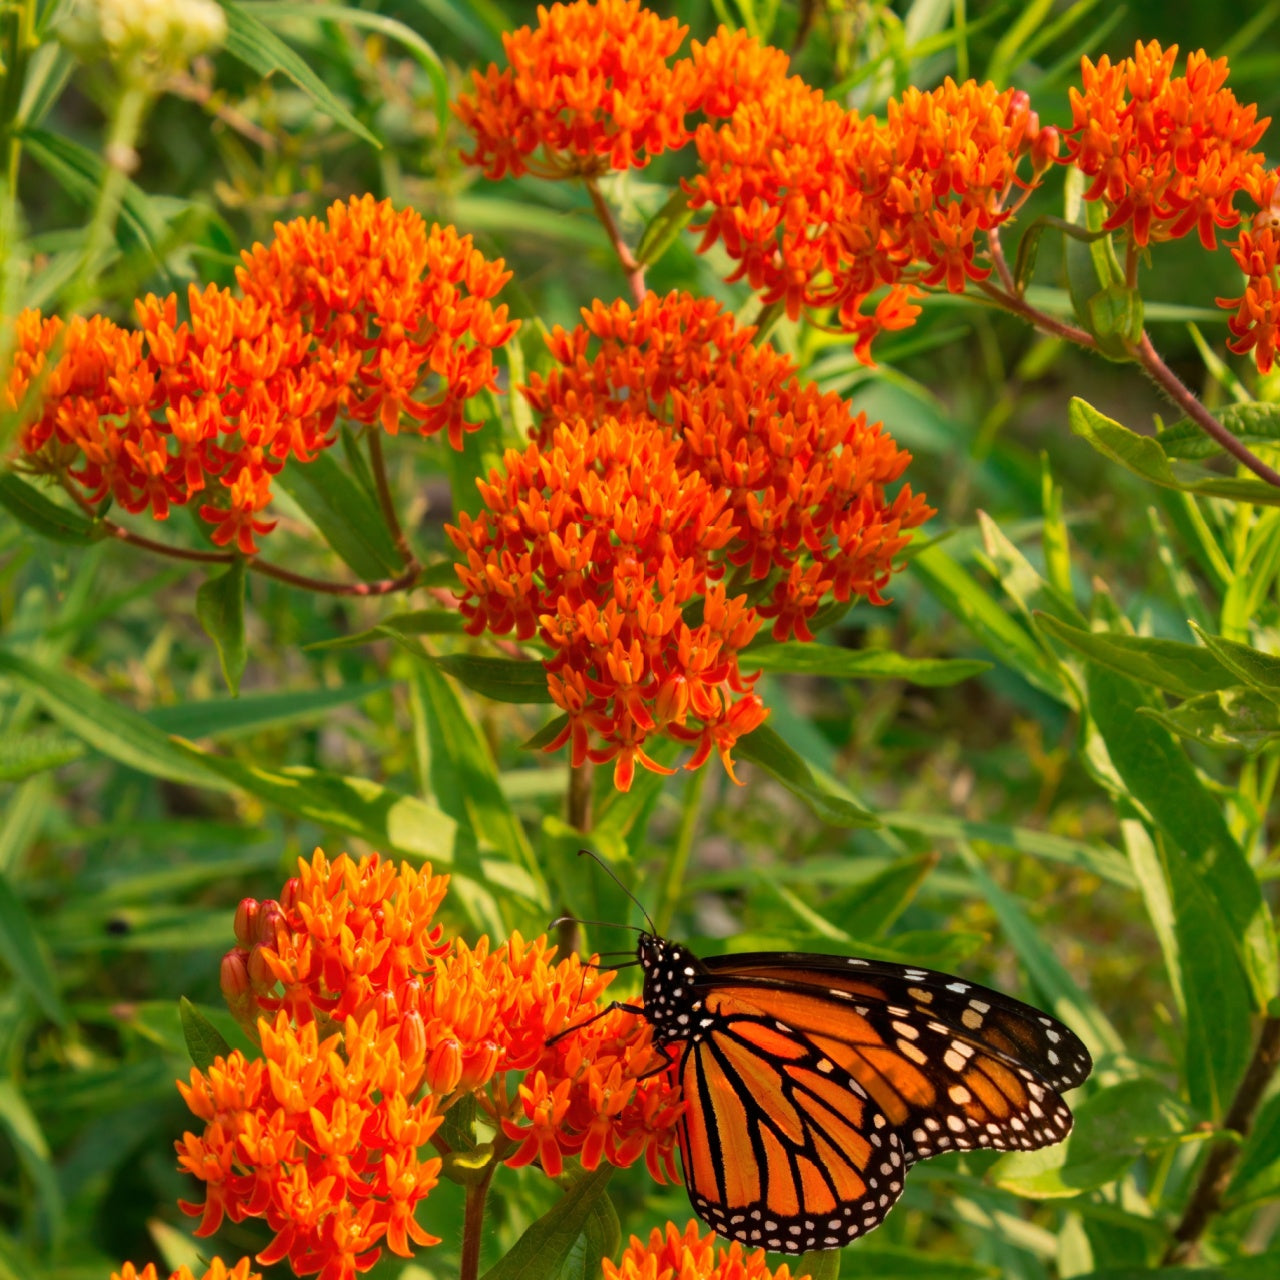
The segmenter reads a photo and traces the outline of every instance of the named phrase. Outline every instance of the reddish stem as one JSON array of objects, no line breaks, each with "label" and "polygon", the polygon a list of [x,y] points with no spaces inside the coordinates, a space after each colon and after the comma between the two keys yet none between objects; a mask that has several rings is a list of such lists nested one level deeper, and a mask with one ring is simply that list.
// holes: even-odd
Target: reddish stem
[{"label": "reddish stem", "polygon": [[634,301],[639,304],[647,294],[644,265],[638,262],[631,249],[623,239],[611,212],[600,191],[594,178],[585,178],[585,184],[597,215],[608,235],[626,275]]}]

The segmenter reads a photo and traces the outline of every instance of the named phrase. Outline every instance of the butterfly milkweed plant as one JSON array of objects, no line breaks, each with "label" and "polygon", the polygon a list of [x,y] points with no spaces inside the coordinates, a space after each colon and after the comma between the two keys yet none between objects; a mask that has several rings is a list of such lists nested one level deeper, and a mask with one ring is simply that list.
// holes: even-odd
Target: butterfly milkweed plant
[{"label": "butterfly milkweed plant", "polygon": [[838,1273],[964,1280],[1135,1280],[1146,1273],[1244,1280],[1280,1275],[1280,861],[1280,177],[1279,6],[815,0],[265,3],[254,0],[9,0],[0,17],[0,1280],[355,1280],[835,1280]]}]

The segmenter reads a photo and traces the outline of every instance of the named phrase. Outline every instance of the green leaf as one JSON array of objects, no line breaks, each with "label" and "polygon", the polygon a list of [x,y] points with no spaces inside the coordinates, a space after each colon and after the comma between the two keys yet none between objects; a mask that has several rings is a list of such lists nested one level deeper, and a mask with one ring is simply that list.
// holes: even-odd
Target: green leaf
[{"label": "green leaf", "polygon": [[1027,624],[1032,626],[1035,612],[1041,610],[1070,624],[1084,621],[1072,599],[1062,593],[1044,578],[1020,550],[985,512],[978,511],[978,525],[983,537],[983,552],[979,558],[1016,606]]},{"label": "green leaf", "polygon": [[1037,614],[1035,621],[1039,628],[1069,648],[1115,671],[1169,692],[1181,698],[1191,698],[1228,687],[1236,682],[1232,672],[1205,646],[1156,638],[1093,631],[1071,626],[1045,614]]},{"label": "green leaf", "polygon": [[331,452],[320,452],[310,463],[285,467],[275,480],[297,503],[338,556],[363,580],[372,581],[397,576],[404,567],[381,512],[376,503]]},{"label": "green leaf", "polygon": [[279,728],[323,717],[335,708],[358,702],[396,686],[396,681],[385,680],[304,690],[185,702],[151,709],[142,718],[166,734],[188,738],[217,737],[245,734],[267,728]]},{"label": "green leaf", "polygon": [[315,106],[349,131],[355,133],[379,150],[383,144],[342,103],[311,68],[307,62],[247,10],[229,0],[220,0],[227,18],[228,29],[225,49],[265,79],[279,70],[296,84],[311,100]]},{"label": "green leaf", "polygon": [[32,923],[24,905],[14,892],[8,877],[0,873],[0,955],[13,978],[25,989],[45,1015],[60,1027],[67,1028],[68,1018],[59,995],[57,982],[50,966],[43,943]]},{"label": "green leaf", "polygon": [[1017,1152],[1004,1156],[992,1167],[992,1179],[1003,1189],[1039,1199],[1069,1197],[1100,1188],[1122,1177],[1137,1156],[1169,1147],[1188,1131],[1190,1124],[1184,1104],[1160,1082],[1140,1077],[1104,1088],[1075,1106],[1075,1129],[1065,1142],[1034,1152]]},{"label": "green leaf", "polygon": [[554,741],[569,723],[569,717],[565,712],[554,718],[523,743],[522,748],[526,750],[541,751]]},{"label": "green leaf", "polygon": [[363,838],[381,852],[428,859],[439,866],[452,863],[457,826],[450,816],[414,797],[390,789],[370,780],[335,774],[299,765],[272,770],[206,752],[190,743],[175,738],[174,747],[197,764],[275,808],[315,822],[319,825]]},{"label": "green leaf", "polygon": [[738,739],[732,750],[738,759],[758,765],[804,802],[820,820],[834,826],[847,827],[875,827],[880,824],[874,814],[820,786],[806,762],[769,725],[763,725],[751,733]]},{"label": "green leaf", "polygon": [[910,561],[908,572],[921,578],[929,591],[951,614],[967,625],[990,651],[1035,686],[1060,702],[1073,703],[1073,695],[1061,668],[1029,632],[1015,621],[972,575],[937,545],[925,549]]},{"label": "green leaf", "polygon": [[179,999],[179,1015],[185,1043],[193,1065],[202,1071],[207,1071],[217,1057],[227,1058],[231,1052],[230,1045],[214,1025],[191,1000],[184,996]]},{"label": "green leaf", "polygon": [[860,884],[827,899],[822,906],[822,913],[827,919],[839,921],[840,928],[854,938],[878,938],[884,936],[911,903],[938,862],[936,853],[898,860]]},{"label": "green leaf", "polygon": [[1242,681],[1274,698],[1280,699],[1280,657],[1260,651],[1244,644],[1211,634],[1192,623],[1193,629],[1215,656]]},{"label": "green leaf", "polygon": [[1198,741],[1208,746],[1234,748],[1255,752],[1280,739],[1280,704],[1254,689],[1242,687],[1234,687],[1188,699],[1177,707],[1163,712],[1145,707],[1142,712],[1180,736]]},{"label": "green leaf", "polygon": [[237,558],[224,573],[207,579],[197,591],[195,608],[198,622],[216,645],[223,674],[233,697],[238,696],[240,683],[247,661],[244,618],[246,566],[242,559]]},{"label": "green leaf", "polygon": [[0,781],[9,782],[20,781],[39,773],[56,768],[82,757],[85,753],[84,744],[78,739],[47,727],[25,732],[12,731],[0,739]]},{"label": "green leaf", "polygon": [[767,644],[743,651],[740,665],[754,670],[854,678],[897,678],[917,685],[933,687],[951,685],[991,669],[992,663],[969,659],[913,658],[887,650],[854,650],[813,643],[792,641]]},{"label": "green leaf", "polygon": [[48,1143],[37,1118],[16,1082],[8,1078],[0,1078],[0,1130],[5,1134],[25,1177],[30,1180],[39,1214],[41,1234],[46,1244],[61,1235],[64,1210],[63,1197]]},{"label": "green leaf", "polygon": [[1140,477],[1162,487],[1202,496],[1209,496],[1273,506],[1280,505],[1280,489],[1258,479],[1216,477],[1184,482],[1174,474],[1163,448],[1155,437],[1139,435],[1102,414],[1079,397],[1071,399],[1068,415],[1072,431],[1086,440],[1098,451]]},{"label": "green leaf", "polygon": [[811,1280],[838,1280],[842,1253],[837,1249],[808,1251],[802,1254],[795,1264],[795,1274],[799,1276],[808,1275]]},{"label": "green leaf", "polygon": [[[821,1258],[847,1258],[846,1280],[852,1280],[856,1277],[873,1277],[877,1280],[1000,1280],[1000,1269],[989,1264],[955,1255],[893,1246],[869,1246],[864,1244],[846,1254],[842,1251],[828,1251],[803,1255],[804,1259]],[[807,1264],[794,1266],[794,1274],[801,1275],[808,1269]]]},{"label": "green leaf", "polygon": [[427,660],[472,690],[496,701],[512,703],[551,703],[552,699],[548,687],[545,667],[538,661],[463,655],[430,655]]},{"label": "green leaf", "polygon": [[598,1280],[602,1273],[603,1258],[613,1258],[621,1243],[621,1225],[616,1211],[608,1194],[602,1194],[596,1200],[579,1236],[561,1272],[561,1280]]},{"label": "green leaf", "polygon": [[1262,1104],[1244,1144],[1239,1160],[1232,1175],[1226,1198],[1229,1207],[1275,1197],[1280,1194],[1280,1094],[1274,1094]]},{"label": "green leaf", "polygon": [[391,632],[406,636],[452,634],[463,632],[466,620],[462,614],[453,610],[428,609],[392,614],[373,627],[361,632],[303,646],[306,651],[320,651],[353,647],[389,638]]},{"label": "green leaf", "polygon": [[538,905],[547,908],[550,902],[538,860],[521,824],[503,794],[489,746],[451,683],[428,661],[415,665],[412,691],[423,713],[429,738],[432,793],[443,811],[473,832],[479,849],[492,849],[522,865],[538,887]]},{"label": "green leaf", "polygon": [[677,239],[693,219],[694,211],[690,208],[687,195],[681,187],[677,187],[663,206],[652,218],[642,233],[635,255],[638,262],[643,266],[648,266],[659,260]]},{"label": "green leaf", "polygon": [[96,540],[97,536],[93,521],[76,509],[53,502],[37,488],[11,472],[0,472],[0,504],[22,524],[49,540],[75,545],[86,545]]},{"label": "green leaf", "polygon": [[[1280,448],[1280,404],[1253,402],[1226,405],[1215,413],[1216,419],[1246,446]],[[1182,460],[1199,460],[1224,453],[1222,446],[1204,431],[1202,427],[1190,418],[1184,418],[1157,432],[1156,438],[1168,458]]]},{"label": "green leaf", "polygon": [[220,779],[184,753],[169,737],[133,711],[108,700],[83,681],[61,670],[45,666],[0,649],[0,674],[36,697],[49,713],[71,732],[105,756],[152,776],[199,787],[222,787]]},{"label": "green leaf", "polygon": [[1130,796],[1149,813],[1158,827],[1189,857],[1194,876],[1219,904],[1228,931],[1234,938],[1258,1005],[1263,1007],[1276,991],[1277,963],[1273,925],[1257,879],[1228,826],[1218,802],[1201,781],[1180,745],[1167,729],[1139,711],[1149,704],[1140,684],[1091,662],[1087,663],[1088,709],[1106,745],[1108,755]]},{"label": "green leaf", "polygon": [[604,1164],[596,1171],[583,1174],[548,1212],[528,1227],[508,1253],[484,1274],[481,1280],[555,1280],[567,1260],[578,1238],[587,1227],[597,1202],[604,1193],[613,1171],[612,1166]]}]

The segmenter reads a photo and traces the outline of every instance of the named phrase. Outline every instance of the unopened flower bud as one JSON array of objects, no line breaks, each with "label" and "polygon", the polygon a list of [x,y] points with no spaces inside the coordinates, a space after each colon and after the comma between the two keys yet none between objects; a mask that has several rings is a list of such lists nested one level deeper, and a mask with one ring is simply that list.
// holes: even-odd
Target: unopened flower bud
[{"label": "unopened flower bud", "polygon": [[1058,158],[1061,148],[1061,133],[1055,126],[1046,126],[1037,133],[1032,148],[1032,161],[1034,174],[1038,176],[1047,170]]},{"label": "unopened flower bud", "polygon": [[276,976],[265,959],[261,947],[255,947],[248,953],[247,969],[249,977],[255,991],[261,993],[269,991],[276,984]]},{"label": "unopened flower bud", "polygon": [[463,1072],[463,1061],[461,1047],[456,1039],[448,1038],[438,1044],[429,1056],[426,1069],[426,1078],[431,1092],[439,1097],[453,1093],[460,1083]]},{"label": "unopened flower bud", "polygon": [[241,900],[236,910],[234,920],[234,931],[236,939],[246,950],[254,945],[259,939],[256,929],[261,906],[257,899],[247,897]]},{"label": "unopened flower bud", "polygon": [[246,952],[234,947],[223,956],[220,966],[220,987],[229,1009],[239,1024],[251,1027],[257,1015],[257,1005],[246,961]]},{"label": "unopened flower bud", "polygon": [[482,1040],[463,1055],[461,1076],[457,1086],[468,1091],[483,1087],[492,1077],[497,1068],[500,1050],[498,1046],[493,1040]]},{"label": "unopened flower bud", "polygon": [[256,931],[252,941],[252,945],[275,945],[278,928],[285,924],[285,916],[281,906],[277,901],[269,899],[260,903],[256,919]]},{"label": "unopened flower bud", "polygon": [[397,1033],[397,1040],[402,1060],[408,1066],[418,1063],[425,1056],[427,1040],[424,1020],[421,1014],[412,1010],[401,1018]]}]

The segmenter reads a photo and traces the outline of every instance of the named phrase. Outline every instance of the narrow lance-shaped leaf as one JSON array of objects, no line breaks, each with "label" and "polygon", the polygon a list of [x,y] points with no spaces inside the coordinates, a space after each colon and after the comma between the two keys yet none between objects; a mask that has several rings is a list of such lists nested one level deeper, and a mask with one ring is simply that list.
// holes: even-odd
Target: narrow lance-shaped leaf
[{"label": "narrow lance-shaped leaf", "polygon": [[96,539],[94,524],[83,512],[55,503],[37,488],[11,472],[0,472],[0,503],[14,518],[33,531],[50,540],[75,545],[87,545]]},{"label": "narrow lance-shaped leaf", "polygon": [[246,580],[246,568],[244,560],[236,559],[223,574],[212,577],[199,587],[196,597],[196,614],[201,626],[215,643],[224,677],[233,697],[238,696],[240,683],[247,661],[245,638],[244,604]]},{"label": "narrow lance-shaped leaf", "polygon": [[744,737],[738,739],[733,748],[735,758],[756,764],[770,774],[804,802],[818,818],[834,826],[851,827],[874,827],[880,825],[875,815],[820,785],[805,761],[769,725],[763,725]]},{"label": "narrow lance-shaped leaf", "polygon": [[193,1002],[184,996],[179,1000],[179,1015],[185,1042],[193,1065],[205,1072],[218,1056],[227,1057],[231,1051],[229,1044],[218,1030]]}]

